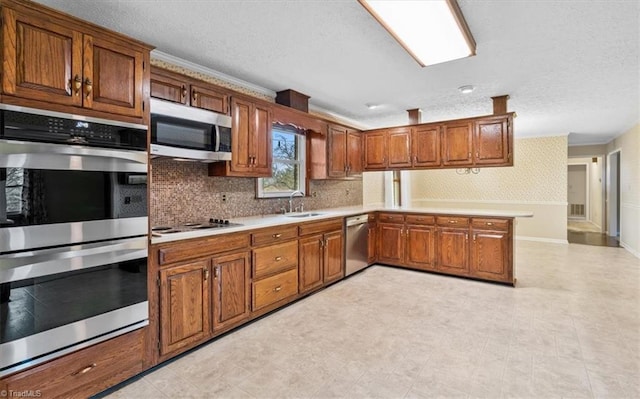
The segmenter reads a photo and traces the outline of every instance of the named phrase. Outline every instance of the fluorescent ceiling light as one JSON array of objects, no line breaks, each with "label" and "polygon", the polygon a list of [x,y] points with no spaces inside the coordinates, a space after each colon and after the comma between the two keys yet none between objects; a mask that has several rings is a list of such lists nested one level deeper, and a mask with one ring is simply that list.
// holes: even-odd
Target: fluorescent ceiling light
[{"label": "fluorescent ceiling light", "polygon": [[405,49],[421,66],[426,66],[475,55],[475,42],[463,17],[456,0],[358,0],[371,14]]}]

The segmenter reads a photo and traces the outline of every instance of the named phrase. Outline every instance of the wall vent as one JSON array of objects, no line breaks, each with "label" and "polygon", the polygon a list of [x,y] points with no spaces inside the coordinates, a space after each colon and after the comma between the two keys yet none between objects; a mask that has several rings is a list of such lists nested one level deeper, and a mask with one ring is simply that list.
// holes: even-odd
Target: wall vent
[{"label": "wall vent", "polygon": [[585,205],[583,204],[570,204],[569,207],[570,207],[569,212],[569,216],[585,216]]}]

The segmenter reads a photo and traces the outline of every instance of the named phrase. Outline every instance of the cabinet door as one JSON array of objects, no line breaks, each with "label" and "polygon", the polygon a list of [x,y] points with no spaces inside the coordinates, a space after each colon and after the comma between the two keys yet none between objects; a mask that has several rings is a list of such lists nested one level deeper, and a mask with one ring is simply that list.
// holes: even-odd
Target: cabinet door
[{"label": "cabinet door", "polygon": [[299,240],[299,267],[298,271],[299,281],[299,293],[307,292],[323,285],[323,243],[324,239],[322,235],[315,235],[309,237],[303,238]]},{"label": "cabinet door", "polygon": [[347,135],[347,145],[346,149],[347,165],[347,175],[351,177],[361,177],[363,169],[362,150],[362,135],[360,132],[352,130],[348,130]]},{"label": "cabinet door", "polygon": [[328,162],[328,176],[334,178],[345,177],[347,173],[347,161],[346,157],[347,149],[346,145],[347,141],[347,129],[340,126],[329,125],[329,139],[328,143],[329,147]]},{"label": "cabinet door", "polygon": [[444,125],[442,136],[442,165],[472,165],[472,126],[470,122],[452,122]]},{"label": "cabinet door", "polygon": [[253,126],[250,146],[253,158],[251,176],[258,177],[269,177],[272,173],[271,167],[272,161],[272,139],[271,135],[272,123],[271,111],[267,106],[259,105],[254,105],[252,109]]},{"label": "cabinet door", "polygon": [[183,347],[205,339],[209,334],[210,330],[209,319],[209,261],[199,261],[188,264],[168,268],[160,271],[160,297],[161,353],[166,354]]},{"label": "cabinet door", "polygon": [[381,262],[387,262],[391,264],[402,264],[403,261],[404,245],[403,229],[404,225],[400,224],[390,224],[378,223],[378,244],[377,248],[378,260]]},{"label": "cabinet door", "polygon": [[212,259],[212,264],[214,277],[213,286],[213,330],[217,331],[236,324],[248,318],[250,311],[250,257],[248,252],[241,253],[217,257]]},{"label": "cabinet door", "polygon": [[508,268],[509,240],[507,232],[476,230],[472,230],[471,257],[471,276],[489,280],[513,283],[512,278],[509,274],[510,269]]},{"label": "cabinet door", "polygon": [[324,249],[323,253],[324,263],[324,282],[325,284],[339,279],[344,277],[344,256],[343,258],[344,248],[343,243],[344,237],[342,231],[337,231],[335,232],[324,234]]},{"label": "cabinet door", "polygon": [[407,225],[406,245],[405,264],[425,270],[435,270],[435,227],[427,226]]},{"label": "cabinet door", "polygon": [[240,172],[249,174],[251,172],[252,160],[251,136],[253,132],[252,124],[254,120],[251,118],[252,112],[252,103],[234,98],[233,97],[231,102],[232,130],[232,158],[230,167],[233,172]]},{"label": "cabinet door", "polygon": [[440,165],[440,126],[429,125],[427,126],[418,126],[412,129],[412,144],[411,144],[413,159],[412,159],[414,167],[431,167]]},{"label": "cabinet door", "polygon": [[144,73],[143,66],[144,56],[143,52],[123,46],[89,35],[83,35],[84,47],[83,56],[84,60],[83,85],[83,107],[99,111],[135,117],[141,117],[143,113],[143,85]]},{"label": "cabinet door", "polygon": [[182,104],[187,104],[189,99],[188,95],[189,93],[189,84],[182,80],[158,74],[151,73],[150,92],[151,97]]},{"label": "cabinet door", "polygon": [[64,26],[55,24],[37,17],[21,14],[4,6],[2,10],[2,38],[3,42],[2,93],[25,98],[72,106],[82,106],[82,34]]},{"label": "cabinet door", "polygon": [[190,96],[190,106],[196,107],[220,113],[224,114],[228,114],[229,110],[228,97],[226,93],[206,87],[204,87],[197,85],[191,85]]},{"label": "cabinet door", "polygon": [[484,119],[475,122],[474,131],[474,161],[476,165],[497,165],[508,164],[509,160],[508,125],[508,117],[500,117],[498,118]]},{"label": "cabinet door", "polygon": [[369,132],[363,134],[364,138],[364,170],[381,170],[387,168],[387,139],[386,130],[378,130]]},{"label": "cabinet door", "polygon": [[388,159],[388,168],[411,167],[411,127],[403,127],[401,128],[396,128],[388,130]]},{"label": "cabinet door", "polygon": [[368,263],[371,264],[375,263],[377,258],[376,248],[377,242],[377,225],[370,223],[368,230]]},{"label": "cabinet door", "polygon": [[438,252],[436,269],[446,273],[461,275],[468,275],[469,271],[469,262],[468,258],[469,248],[469,234],[468,229],[442,228],[438,228],[437,233],[437,246]]}]

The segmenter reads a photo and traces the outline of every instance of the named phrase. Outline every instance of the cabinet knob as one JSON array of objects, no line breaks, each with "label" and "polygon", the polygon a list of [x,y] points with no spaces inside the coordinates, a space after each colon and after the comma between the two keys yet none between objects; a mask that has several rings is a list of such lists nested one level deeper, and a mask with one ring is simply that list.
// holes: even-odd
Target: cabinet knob
[{"label": "cabinet knob", "polygon": [[277,256],[273,259],[276,261],[281,261],[282,259],[282,257],[281,256]]},{"label": "cabinet knob", "polygon": [[281,291],[282,287],[280,286],[276,286],[278,287],[275,287],[273,291],[276,292],[277,292]]},{"label": "cabinet knob", "polygon": [[468,158],[471,158],[472,155],[471,152],[468,152]]},{"label": "cabinet knob", "polygon": [[479,158],[479,152],[476,152],[475,156],[477,157],[475,158]]},{"label": "cabinet knob", "polygon": [[86,78],[84,83],[85,85],[85,95],[87,99],[88,99],[92,92],[92,81],[88,78]]},{"label": "cabinet knob", "polygon": [[491,226],[494,224],[491,222],[487,222],[486,224],[487,226]]},{"label": "cabinet knob", "polygon": [[455,220],[449,220],[450,225],[451,224],[454,224],[458,222]]},{"label": "cabinet knob", "polygon": [[75,95],[77,96],[79,95],[82,83],[82,81],[79,75],[76,74],[73,80],[73,87]]},{"label": "cabinet knob", "polygon": [[198,93],[194,88],[192,91],[192,97],[193,101],[197,101],[198,97]]},{"label": "cabinet knob", "polygon": [[72,376],[85,374],[95,368],[98,365],[95,363],[93,363],[89,365],[71,374],[74,375]]},{"label": "cabinet knob", "polygon": [[205,269],[204,272],[204,280],[207,281],[209,277],[210,271],[209,273],[209,269]]},{"label": "cabinet knob", "polygon": [[275,238],[279,238],[281,237],[281,233],[275,233],[277,234],[272,234],[272,237]]},{"label": "cabinet knob", "polygon": [[186,98],[187,94],[187,90],[186,85],[183,84],[182,87],[181,95],[183,99]]}]

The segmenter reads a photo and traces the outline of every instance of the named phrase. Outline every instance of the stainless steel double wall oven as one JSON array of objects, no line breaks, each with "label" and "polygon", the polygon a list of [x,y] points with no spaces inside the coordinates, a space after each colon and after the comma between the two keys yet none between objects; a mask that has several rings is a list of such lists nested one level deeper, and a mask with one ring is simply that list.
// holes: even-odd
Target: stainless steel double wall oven
[{"label": "stainless steel double wall oven", "polygon": [[5,375],[148,324],[147,279],[148,212],[146,183],[148,166],[147,126],[103,120],[0,104],[0,376]]}]

